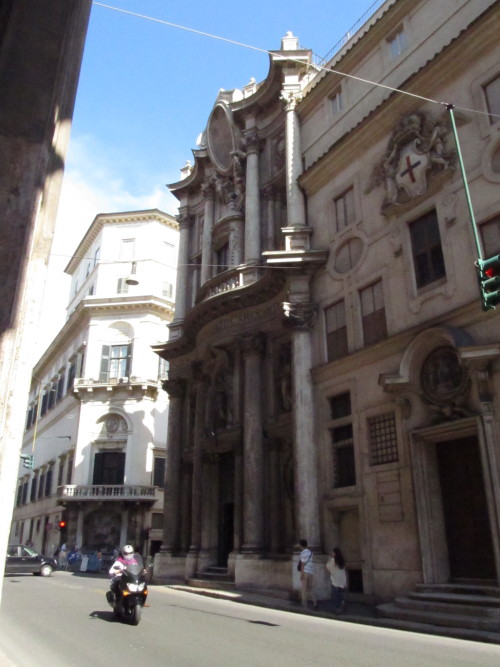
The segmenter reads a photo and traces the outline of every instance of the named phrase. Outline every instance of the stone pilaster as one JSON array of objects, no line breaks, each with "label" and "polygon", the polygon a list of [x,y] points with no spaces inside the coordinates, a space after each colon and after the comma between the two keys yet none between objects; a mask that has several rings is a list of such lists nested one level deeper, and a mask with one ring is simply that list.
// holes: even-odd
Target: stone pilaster
[{"label": "stone pilaster", "polygon": [[243,422],[244,438],[243,465],[244,474],[243,493],[244,539],[243,541],[242,552],[257,553],[263,549],[263,464],[262,397],[262,357],[265,340],[264,335],[258,334],[253,336],[247,336],[243,338],[242,345],[244,360],[244,391],[245,401]]},{"label": "stone pilaster", "polygon": [[176,290],[175,313],[175,320],[183,320],[185,316],[188,299],[188,283],[189,247],[189,229],[191,222],[190,216],[188,214],[187,207],[181,207],[177,218],[179,225],[179,245]]},{"label": "stone pilaster", "polygon": [[169,406],[168,427],[165,462],[164,510],[162,552],[173,553],[178,549],[179,543],[180,487],[180,444],[182,440],[182,418],[185,384],[183,380],[177,379],[163,381],[162,387],[169,395],[170,401]]}]

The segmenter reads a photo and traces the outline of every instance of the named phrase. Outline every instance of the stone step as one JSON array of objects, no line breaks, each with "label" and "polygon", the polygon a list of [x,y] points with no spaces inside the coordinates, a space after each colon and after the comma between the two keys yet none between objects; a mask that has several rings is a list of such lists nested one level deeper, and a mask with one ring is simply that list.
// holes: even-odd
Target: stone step
[{"label": "stone step", "polygon": [[399,602],[393,602],[377,606],[377,612],[381,617],[408,622],[432,625],[441,627],[466,629],[497,633],[499,629],[499,618],[494,618],[471,616],[467,616],[462,614],[442,613],[438,611],[422,610],[418,610],[401,606]]},{"label": "stone step", "polygon": [[451,583],[437,584],[416,584],[416,592],[428,592],[433,593],[453,594],[477,596],[483,596],[487,598],[496,598],[500,599],[500,588],[496,585],[490,585],[478,583],[474,584],[472,583],[462,584],[450,582]]},{"label": "stone step", "polygon": [[417,593],[411,593],[406,597],[396,598],[395,604],[406,609],[413,609],[419,613],[429,611],[446,614],[496,618],[500,626],[500,605],[495,605],[485,604],[484,599],[473,598],[472,596],[448,596],[446,600],[443,595],[433,598],[428,594],[421,596]]},{"label": "stone step", "polygon": [[411,600],[415,600],[421,602],[427,602],[431,604],[436,604],[455,605],[458,607],[467,607],[477,612],[478,608],[483,609],[500,610],[500,597],[491,597],[483,595],[467,595],[455,593],[444,593],[432,591],[413,591],[407,595]]},{"label": "stone step", "polygon": [[216,589],[226,590],[229,591],[234,590],[235,586],[235,582],[229,578],[225,579],[219,578],[220,579],[214,578],[212,579],[199,576],[200,575],[195,575],[194,577],[186,579],[186,585],[193,588]]}]

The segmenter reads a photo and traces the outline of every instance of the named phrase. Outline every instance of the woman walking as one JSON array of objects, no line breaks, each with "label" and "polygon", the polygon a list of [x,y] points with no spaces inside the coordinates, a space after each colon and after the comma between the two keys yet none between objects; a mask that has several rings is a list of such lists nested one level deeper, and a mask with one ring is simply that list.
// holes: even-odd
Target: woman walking
[{"label": "woman walking", "polygon": [[330,573],[330,576],[333,589],[333,600],[335,613],[343,613],[345,610],[345,593],[347,586],[347,579],[345,565],[345,560],[339,547],[333,548],[332,555],[325,566]]}]

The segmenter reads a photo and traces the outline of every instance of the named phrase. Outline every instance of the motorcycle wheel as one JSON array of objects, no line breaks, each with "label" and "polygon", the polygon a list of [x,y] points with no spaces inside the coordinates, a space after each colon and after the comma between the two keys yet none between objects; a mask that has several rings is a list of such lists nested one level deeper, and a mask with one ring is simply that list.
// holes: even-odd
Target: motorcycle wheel
[{"label": "motorcycle wheel", "polygon": [[131,611],[131,618],[130,620],[132,625],[138,625],[141,619],[142,611],[142,607],[140,604],[136,604],[132,610]]}]

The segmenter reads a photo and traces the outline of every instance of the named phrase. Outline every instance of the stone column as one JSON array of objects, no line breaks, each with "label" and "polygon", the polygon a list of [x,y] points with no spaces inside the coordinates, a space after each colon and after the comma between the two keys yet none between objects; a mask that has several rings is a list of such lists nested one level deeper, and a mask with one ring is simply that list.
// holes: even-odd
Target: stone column
[{"label": "stone column", "polygon": [[241,551],[242,541],[242,515],[243,493],[243,485],[244,481],[243,476],[243,455],[241,444],[237,444],[234,448],[234,469],[235,473],[234,488],[234,533],[233,550],[236,554]]},{"label": "stone column", "polygon": [[213,254],[212,249],[212,232],[214,221],[215,191],[212,181],[206,180],[202,186],[202,192],[205,200],[204,219],[202,241],[203,245],[202,250],[201,285],[203,285],[212,275]]},{"label": "stone column", "polygon": [[246,183],[245,206],[245,253],[244,260],[246,264],[260,264],[261,256],[260,210],[259,179],[259,139],[256,132],[252,131],[249,135],[245,136],[246,146]]},{"label": "stone column", "polygon": [[180,379],[164,380],[162,387],[169,395],[170,401],[169,405],[168,426],[165,463],[164,510],[162,552],[173,553],[178,549],[179,543],[180,483],[180,455],[182,439],[182,423],[183,403],[185,388],[185,382]]},{"label": "stone column", "polygon": [[286,118],[286,182],[287,204],[287,227],[304,226],[306,223],[305,204],[303,195],[298,183],[298,178],[302,172],[302,159],[300,141],[300,128],[298,119],[295,109],[297,104],[301,98],[300,90],[296,86],[285,87],[280,98],[285,102]]},{"label": "stone column", "polygon": [[244,537],[242,552],[259,553],[263,547],[263,440],[262,417],[262,355],[265,339],[261,333],[253,336],[245,336],[242,343],[244,359],[244,395],[245,399],[243,423],[244,441],[243,461],[244,479],[243,487],[244,493],[243,501]]},{"label": "stone column", "polygon": [[314,428],[314,409],[312,379],[310,373],[312,361],[312,348],[311,333],[316,313],[316,305],[309,303],[284,303],[285,324],[293,329],[292,340],[292,383],[294,442],[295,488],[297,539],[306,538],[311,548],[320,548],[320,536],[318,478],[316,446],[316,440]]},{"label": "stone column", "polygon": [[189,242],[189,229],[191,222],[187,207],[180,207],[180,211],[177,217],[180,232],[179,237],[178,263],[177,270],[176,292],[175,311],[175,321],[183,320],[185,316],[188,300],[188,288]]},{"label": "stone column", "polygon": [[203,447],[205,436],[206,410],[207,396],[207,384],[206,379],[202,374],[200,368],[195,368],[195,374],[197,381],[194,434],[193,463],[192,486],[192,506],[191,539],[190,552],[198,553],[201,547],[202,523],[202,496]]}]

